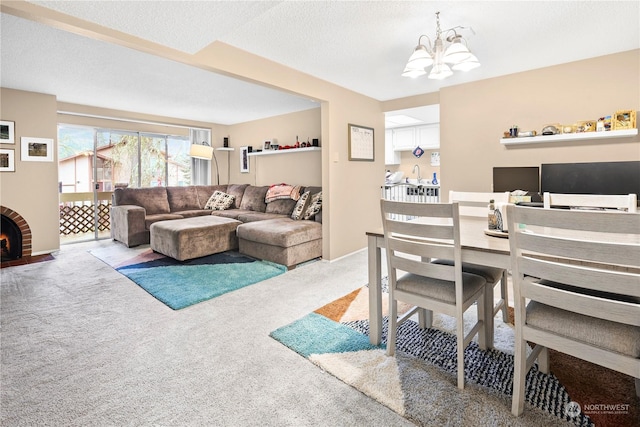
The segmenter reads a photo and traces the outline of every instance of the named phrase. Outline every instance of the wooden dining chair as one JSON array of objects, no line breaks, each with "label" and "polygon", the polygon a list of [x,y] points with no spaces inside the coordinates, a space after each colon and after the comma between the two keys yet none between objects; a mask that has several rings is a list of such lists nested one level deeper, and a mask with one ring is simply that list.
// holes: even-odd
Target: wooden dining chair
[{"label": "wooden dining chair", "polygon": [[559,207],[582,208],[599,208],[623,210],[629,212],[637,212],[637,194],[619,195],[601,195],[579,194],[573,194],[553,193],[545,192],[543,195],[543,207],[548,209],[555,206]]},{"label": "wooden dining chair", "polygon": [[[512,413],[517,416],[523,413],[526,375],[536,359],[542,372],[549,373],[548,349],[552,349],[631,376],[636,378],[636,392],[640,391],[640,213],[621,213],[601,211],[578,211],[508,206],[509,233],[515,301],[515,364],[512,407]],[[528,343],[534,346],[529,358],[526,350]]]},{"label": "wooden dining chair", "polygon": [[[431,204],[400,202],[381,200],[381,208],[388,267],[390,308],[387,342],[387,354],[392,356],[395,352],[398,325],[409,318],[420,308],[441,313],[455,318],[457,327],[457,387],[464,389],[464,349],[477,333],[478,343],[483,350],[494,345],[487,341],[493,328],[493,319],[490,312],[486,313],[487,299],[492,294],[486,290],[491,288],[483,277],[462,272],[459,218],[457,204]],[[472,328],[465,334],[463,314],[477,302],[478,319]],[[398,301],[402,301],[416,307],[398,319]],[[452,265],[436,264],[428,261],[435,258],[453,259]],[[415,219],[409,221],[397,220],[398,216],[409,215]]]},{"label": "wooden dining chair", "polygon": [[[460,208],[460,216],[467,216],[487,218],[489,201],[493,199],[496,204],[508,204],[510,195],[509,192],[492,193],[480,192],[471,192],[449,191],[449,203],[458,203]],[[501,299],[494,305],[492,304],[494,317],[501,310],[504,323],[509,322],[508,315],[508,270],[474,264],[463,263],[463,271],[483,276],[489,282],[494,286],[500,282],[500,290]]]}]

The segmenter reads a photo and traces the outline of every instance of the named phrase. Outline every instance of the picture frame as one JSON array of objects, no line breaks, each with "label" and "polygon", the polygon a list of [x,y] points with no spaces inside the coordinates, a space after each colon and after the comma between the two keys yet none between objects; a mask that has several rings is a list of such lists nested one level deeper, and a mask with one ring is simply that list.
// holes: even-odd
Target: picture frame
[{"label": "picture frame", "polygon": [[15,149],[0,149],[0,172],[15,172]]},{"label": "picture frame", "polygon": [[375,161],[374,144],[374,130],[373,128],[352,124],[348,124],[348,135],[349,157],[349,161]]},{"label": "picture frame", "polygon": [[54,156],[54,140],[49,138],[21,137],[21,161],[48,162],[53,162]]},{"label": "picture frame", "polygon": [[632,129],[636,128],[636,110],[619,110],[614,113],[613,119],[613,130],[619,130]]},{"label": "picture frame", "polygon": [[250,167],[248,147],[244,146],[245,147],[240,147],[240,172],[243,173],[249,173],[250,171]]},{"label": "picture frame", "polygon": [[0,120],[0,144],[15,144],[15,122],[11,121]]},{"label": "picture frame", "polygon": [[271,150],[271,140],[266,140],[268,141],[264,141],[263,147],[263,151]]}]

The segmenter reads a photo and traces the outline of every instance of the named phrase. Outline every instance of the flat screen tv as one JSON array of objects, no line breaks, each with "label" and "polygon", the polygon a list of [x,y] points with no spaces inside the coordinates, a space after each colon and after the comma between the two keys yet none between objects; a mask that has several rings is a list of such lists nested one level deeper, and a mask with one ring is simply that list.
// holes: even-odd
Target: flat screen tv
[{"label": "flat screen tv", "polygon": [[640,161],[624,161],[618,162],[574,163],[541,164],[541,191],[553,193],[586,194],[628,194],[632,193],[640,196]]},{"label": "flat screen tv", "polygon": [[539,167],[535,166],[536,167],[493,167],[493,192],[501,192],[519,190],[523,190],[532,193],[539,193],[540,189],[539,180]]}]

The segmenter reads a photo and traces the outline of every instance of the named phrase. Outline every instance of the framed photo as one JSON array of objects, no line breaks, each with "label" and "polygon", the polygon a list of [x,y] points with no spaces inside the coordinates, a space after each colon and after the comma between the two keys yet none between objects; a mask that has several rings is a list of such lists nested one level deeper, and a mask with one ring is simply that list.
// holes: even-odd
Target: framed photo
[{"label": "framed photo", "polygon": [[348,126],[349,161],[374,161],[374,129],[372,128],[350,124]]},{"label": "framed photo", "polygon": [[620,110],[615,113],[613,120],[613,130],[634,129],[636,126],[636,110]]},{"label": "framed photo", "polygon": [[2,120],[0,123],[0,143],[5,144],[15,144],[15,123],[12,121],[6,121]]},{"label": "framed photo", "polygon": [[21,161],[53,162],[54,143],[53,139],[28,137],[21,137]]},{"label": "framed photo", "polygon": [[240,147],[240,172],[243,173],[250,173],[249,164],[248,147],[244,146],[246,147]]},{"label": "framed photo", "polygon": [[268,141],[264,141],[263,147],[263,151],[270,150],[271,150],[271,140],[266,140]]},{"label": "framed photo", "polygon": [[431,158],[430,165],[433,166],[440,166],[440,153],[438,152],[432,152],[431,154]]},{"label": "framed photo", "polygon": [[0,172],[15,172],[15,153],[14,149],[0,149]]}]

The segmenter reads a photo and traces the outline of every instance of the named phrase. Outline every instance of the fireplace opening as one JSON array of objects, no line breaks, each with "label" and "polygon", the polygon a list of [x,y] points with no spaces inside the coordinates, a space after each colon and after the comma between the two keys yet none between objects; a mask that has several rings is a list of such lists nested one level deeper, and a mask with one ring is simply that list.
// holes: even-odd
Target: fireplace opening
[{"label": "fireplace opening", "polygon": [[23,254],[22,253],[23,244],[22,239],[22,233],[19,226],[11,219],[4,215],[0,215],[0,241],[1,261],[6,261],[15,260],[21,258]]}]

